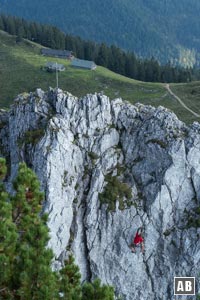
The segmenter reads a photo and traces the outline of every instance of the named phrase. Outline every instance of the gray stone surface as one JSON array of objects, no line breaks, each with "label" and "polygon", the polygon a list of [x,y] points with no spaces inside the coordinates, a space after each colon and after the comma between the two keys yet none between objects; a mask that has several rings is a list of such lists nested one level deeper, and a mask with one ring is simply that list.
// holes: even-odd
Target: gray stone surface
[{"label": "gray stone surface", "polygon": [[[104,95],[97,94],[89,95],[79,99],[61,90],[50,90],[46,94],[38,88],[35,93],[19,95],[8,113],[0,111],[0,128],[1,154],[8,157],[11,168],[8,184],[15,177],[19,161],[26,161],[29,166],[34,169],[40,180],[42,189],[45,193],[44,208],[49,214],[50,245],[56,256],[53,268],[59,268],[69,252],[73,252],[80,268],[83,280],[91,280],[98,276],[103,282],[115,286],[116,296],[124,300],[163,300],[173,299],[173,276],[198,276],[200,268],[200,245],[199,240],[200,228],[186,226],[190,215],[198,219],[193,210],[199,206],[200,196],[200,124],[194,123],[189,127],[177,119],[176,115],[163,107],[156,108],[139,104],[134,106],[119,99],[111,101]],[[131,186],[133,206],[119,210],[119,201],[116,201],[116,210],[112,212],[108,211],[107,205],[100,203],[99,196],[106,186],[105,176],[108,174],[117,175],[120,167],[124,167],[119,179]],[[138,227],[144,227],[145,245],[145,255],[139,251],[135,254],[131,253],[129,246]],[[31,134],[42,128],[40,139],[27,143],[26,136],[27,131]]]}]

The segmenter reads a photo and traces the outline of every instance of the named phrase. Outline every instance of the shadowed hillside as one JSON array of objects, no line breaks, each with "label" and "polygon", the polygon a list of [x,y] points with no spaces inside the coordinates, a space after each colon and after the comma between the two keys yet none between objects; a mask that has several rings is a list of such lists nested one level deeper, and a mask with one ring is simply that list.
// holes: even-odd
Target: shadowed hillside
[{"label": "shadowed hillside", "polygon": [[171,59],[186,65],[190,65],[198,62],[200,46],[200,41],[199,37],[200,33],[199,21],[200,3],[198,0],[169,0],[165,1],[155,0],[148,1],[144,0],[105,0],[100,2],[91,0],[80,0],[70,1],[60,0],[58,6],[56,0],[49,0],[48,2],[44,0],[28,1],[23,0],[15,1],[10,1],[2,0],[0,6],[0,12],[16,15],[33,20],[56,25],[63,30],[68,33],[79,35],[84,38],[96,41],[103,41],[107,43],[114,44],[122,48],[134,51],[138,54],[149,58],[153,56],[165,62]]}]

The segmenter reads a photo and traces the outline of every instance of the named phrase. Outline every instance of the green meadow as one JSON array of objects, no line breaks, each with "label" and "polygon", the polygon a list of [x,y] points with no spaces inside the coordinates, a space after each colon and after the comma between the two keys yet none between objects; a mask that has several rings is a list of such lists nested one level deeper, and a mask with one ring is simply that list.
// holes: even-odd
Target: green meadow
[{"label": "green meadow", "polygon": [[[66,67],[65,71],[59,73],[59,87],[64,90],[69,92],[79,97],[83,96],[88,93],[103,92],[112,99],[120,97],[134,104],[138,102],[145,104],[156,106],[162,105],[174,111],[180,119],[188,123],[199,120],[181,106],[178,101],[168,94],[163,84],[159,83],[150,83],[142,82],[122,76],[100,66],[94,71],[73,68],[67,60],[48,57],[44,57],[40,53],[41,46],[32,42],[25,40],[17,44],[15,37],[11,36],[4,32],[0,31],[0,107],[8,109],[14,98],[20,93],[33,91],[39,87],[46,91],[50,87],[56,87],[56,78],[55,73],[50,73],[44,70],[44,66],[48,61],[61,63]],[[200,82],[193,82],[184,84],[170,84],[172,91],[180,97],[185,103],[189,107],[200,114]]]}]

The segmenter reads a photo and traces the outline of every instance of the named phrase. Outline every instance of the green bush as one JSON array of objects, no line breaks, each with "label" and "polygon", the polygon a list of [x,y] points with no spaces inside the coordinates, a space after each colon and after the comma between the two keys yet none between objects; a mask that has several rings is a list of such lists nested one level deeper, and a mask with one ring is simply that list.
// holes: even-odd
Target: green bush
[{"label": "green bush", "polygon": [[29,144],[36,145],[39,141],[44,135],[45,131],[44,128],[38,128],[40,129],[29,130],[25,132],[23,137],[19,139],[18,140],[18,145],[21,146],[25,143],[25,144]]},{"label": "green bush", "polygon": [[[119,209],[124,210],[125,206],[126,205],[130,206],[130,200],[132,197],[132,191],[128,184],[124,183],[119,180],[117,176],[113,176],[109,174],[105,176],[105,180],[107,181],[107,184],[104,190],[99,196],[101,204],[108,204],[108,210],[113,211],[115,211],[116,201],[119,201]],[[126,199],[124,202],[124,198]]]},{"label": "green bush", "polygon": [[7,169],[6,162],[4,158],[0,158],[0,181],[2,178],[3,180],[6,175]]},{"label": "green bush", "polygon": [[165,149],[167,146],[167,145],[164,141],[157,139],[151,139],[147,141],[147,144],[150,143],[158,144],[161,148]]},{"label": "green bush", "polygon": [[99,158],[99,157],[96,153],[92,152],[88,152],[89,157],[93,160],[95,160]]},{"label": "green bush", "polygon": [[187,224],[187,228],[193,227],[198,228],[200,227],[200,218],[190,217],[189,218]]},{"label": "green bush", "polygon": [[197,207],[190,211],[185,210],[187,209],[184,210],[186,222],[186,228],[190,228],[192,227],[196,228],[200,228],[200,217],[199,219],[200,211],[200,207]]},{"label": "green bush", "polygon": [[85,283],[82,288],[82,300],[114,300],[114,291],[113,287],[105,285],[101,285],[101,281],[98,279],[96,279],[92,282],[94,283]]},{"label": "green bush", "polygon": [[1,129],[5,127],[7,123],[2,121],[1,123],[0,121],[0,129]]}]

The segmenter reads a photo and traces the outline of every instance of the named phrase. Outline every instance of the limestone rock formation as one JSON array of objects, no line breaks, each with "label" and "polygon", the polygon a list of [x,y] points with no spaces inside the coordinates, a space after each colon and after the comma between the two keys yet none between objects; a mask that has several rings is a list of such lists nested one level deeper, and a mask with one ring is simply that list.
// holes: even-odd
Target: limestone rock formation
[{"label": "limestone rock formation", "polygon": [[[99,277],[103,282],[115,286],[116,299],[131,300],[154,300],[173,299],[173,276],[198,276],[200,268],[200,245],[199,241],[200,227],[199,215],[200,189],[200,124],[194,123],[188,127],[178,119],[174,113],[162,107],[156,108],[139,104],[134,106],[120,99],[110,101],[108,97],[100,94],[88,95],[80,99],[60,90],[51,90],[46,93],[39,89],[34,93],[18,95],[9,112],[0,111],[0,154],[6,156],[10,169],[9,184],[16,174],[19,161],[25,161],[37,174],[41,182],[42,189],[45,193],[44,208],[49,214],[50,244],[56,256],[53,268],[58,268],[68,253],[73,252],[80,268],[83,280]],[[135,255],[131,252],[129,246],[138,227],[144,227],[145,247],[144,256],[139,250]]]}]

